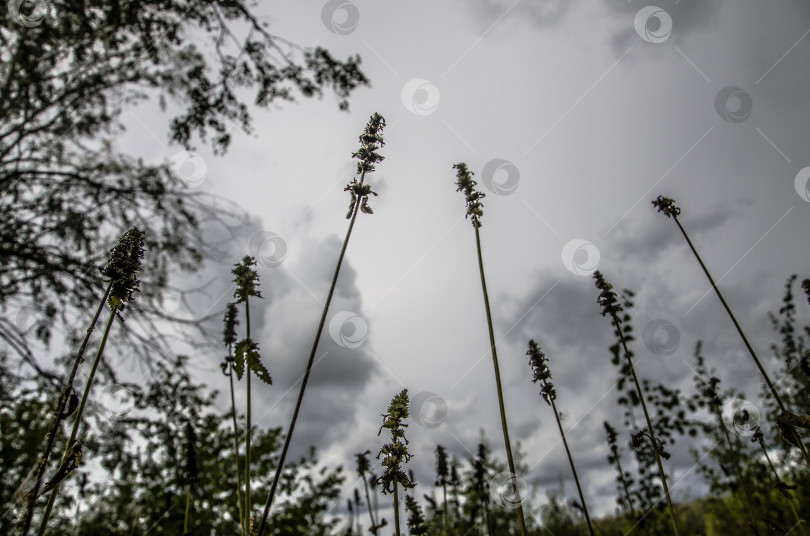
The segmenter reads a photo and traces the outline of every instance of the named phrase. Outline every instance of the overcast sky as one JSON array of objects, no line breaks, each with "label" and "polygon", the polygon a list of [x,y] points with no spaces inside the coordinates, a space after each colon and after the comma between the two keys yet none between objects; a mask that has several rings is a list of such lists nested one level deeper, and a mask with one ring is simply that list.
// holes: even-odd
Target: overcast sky
[{"label": "overcast sky", "polygon": [[[271,32],[303,46],[322,46],[341,57],[359,53],[372,86],[353,93],[350,113],[340,112],[332,95],[254,112],[254,134],[236,132],[228,155],[217,158],[200,145],[198,154],[205,167],[194,186],[232,199],[252,215],[253,225],[233,247],[233,263],[247,253],[258,257],[264,301],[256,303],[253,329],[275,384],[253,390],[261,426],[287,425],[347,223],[345,183],[351,181],[358,136],[374,111],[386,117],[384,160],[367,180],[380,195],[371,199],[374,215],[359,214],[293,442],[293,455],[314,444],[324,464],[343,464],[354,474],[353,453],[379,449],[380,414],[403,386],[419,401],[408,432],[421,493],[430,490],[437,442],[461,458],[471,454],[483,429],[496,455],[504,456],[473,231],[455,186],[454,162],[467,162],[486,195],[481,238],[512,438],[521,442],[530,471],[520,476],[535,487],[530,500],[541,503],[562,479],[568,498],[576,494],[551,411],[538,395],[524,353],[533,337],[549,357],[568,436],[593,514],[602,515],[615,510],[615,472],[605,464],[604,419],[621,424],[609,351],[613,328],[600,314],[591,273],[596,265],[616,287],[638,291],[633,319],[637,333],[663,325],[655,340],[666,344],[666,329],[678,336],[677,348],[664,357],[646,349],[640,336],[634,347],[640,376],[692,393],[692,351],[697,340],[705,340],[707,358],[725,385],[736,387],[758,405],[759,375],[674,223],[656,212],[649,202],[659,194],[675,198],[683,210],[680,218],[769,369],[775,370],[767,312],[778,309],[788,275],[810,276],[806,237],[810,216],[808,141],[810,137],[810,7],[803,1],[657,1],[656,8],[637,1],[362,1],[299,2],[290,0],[256,8]],[[165,119],[144,106],[124,112],[128,132],[117,141],[122,148],[154,161],[171,160],[179,149],[166,144]],[[677,499],[704,492],[684,438],[673,449],[671,486]],[[220,277],[222,289],[196,308],[196,315],[223,310],[231,295],[229,265],[209,265],[201,278]],[[193,363],[201,378],[221,391],[228,387],[217,368],[222,357],[215,351]],[[806,303],[798,308],[800,320],[809,317]]]}]

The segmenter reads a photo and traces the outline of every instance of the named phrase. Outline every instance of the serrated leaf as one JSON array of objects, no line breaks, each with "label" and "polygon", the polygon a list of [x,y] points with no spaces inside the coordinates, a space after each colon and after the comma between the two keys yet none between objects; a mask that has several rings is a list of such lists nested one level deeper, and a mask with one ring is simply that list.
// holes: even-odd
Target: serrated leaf
[{"label": "serrated leaf", "polygon": [[236,343],[234,355],[235,359],[234,366],[238,380],[241,380],[244,374],[245,370],[246,357],[252,350],[255,345],[250,339],[245,339]]},{"label": "serrated leaf", "polygon": [[248,363],[249,369],[253,371],[260,380],[269,385],[272,385],[272,379],[268,371],[261,362],[259,354],[257,351],[253,351],[247,354]]}]

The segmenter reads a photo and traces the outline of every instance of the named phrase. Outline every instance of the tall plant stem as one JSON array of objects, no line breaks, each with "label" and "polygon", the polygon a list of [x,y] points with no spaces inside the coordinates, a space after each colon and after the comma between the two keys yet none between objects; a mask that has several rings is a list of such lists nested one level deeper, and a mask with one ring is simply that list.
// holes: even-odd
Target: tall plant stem
[{"label": "tall plant stem", "polygon": [[673,528],[674,534],[679,536],[674,508],[672,503],[669,489],[665,473],[658,450],[658,446],[651,420],[647,409],[645,399],[633,365],[620,322],[615,313],[611,313],[612,317],[625,353],[638,395],[640,400],[647,425],[647,429],[652,446],[664,491]]},{"label": "tall plant stem", "polygon": [[370,531],[376,535],[378,530],[376,521],[372,512],[372,507],[369,492],[368,482],[366,481],[365,474],[361,476],[364,484],[365,495],[370,519],[371,526]]},{"label": "tall plant stem", "polygon": [[[241,535],[245,535],[244,515],[242,503],[242,483],[241,474],[239,466],[239,458],[238,454],[239,448],[238,425],[235,401],[233,378],[233,367],[230,361],[228,364],[229,368],[230,395],[232,404],[232,416],[234,428],[234,452],[237,486],[237,500],[241,531]],[[229,358],[231,354],[231,349],[229,344]]]},{"label": "tall plant stem", "polygon": [[394,510],[395,532],[396,536],[401,536],[400,528],[399,515],[398,485],[398,483],[395,479],[394,484]]},{"label": "tall plant stem", "polygon": [[[111,308],[110,315],[105,328],[99,348],[97,352],[78,408],[76,414],[75,421],[62,458],[62,464],[66,460],[71,446],[76,438],[86,404],[96,371],[105,347],[112,324],[116,316],[117,308]],[[57,484],[51,492],[38,532],[39,536],[43,536],[57,495],[60,487]]]},{"label": "tall plant stem", "polygon": [[584,513],[588,527],[591,536],[595,536],[591,521],[578,476],[565,435],[563,428],[562,428],[558,412],[553,397],[550,401],[561,436],[569,461],[573,474]]},{"label": "tall plant stem", "polygon": [[[251,510],[250,493],[251,444],[251,369],[247,362],[245,367],[246,377],[246,397],[247,401],[246,408],[246,425],[245,482],[244,515],[244,530],[248,532],[250,525],[250,514]],[[249,297],[245,295],[246,338],[251,341],[250,330]]]},{"label": "tall plant stem", "polygon": [[633,503],[632,497],[629,490],[629,486],[625,477],[620,461],[619,456],[617,451],[616,463],[617,469],[619,473],[619,477],[625,493],[625,495],[627,498],[629,509],[633,520],[637,520],[637,515]]},{"label": "tall plant stem", "polygon": [[516,482],[517,475],[514,463],[509,436],[503,397],[498,361],[491,312],[486,285],[478,223],[476,218],[473,223],[475,233],[479,270],[485,307],[495,376],[501,421],[509,469],[512,475],[511,481],[517,506],[517,513],[521,536],[527,536],[520,492]]},{"label": "tall plant stem", "polygon": [[112,282],[110,282],[101,300],[76,356],[71,372],[59,398],[52,425],[47,437],[47,441],[45,451],[36,468],[35,483],[27,502],[27,510],[22,536],[27,535],[32,521],[33,511],[46,468],[63,416],[79,365],[83,360],[83,355],[92,333],[99,318],[112,286]]},{"label": "tall plant stem", "polygon": [[[807,536],[803,526],[803,521],[797,511],[793,500],[787,491],[780,489],[780,490],[788,503],[797,521],[796,527],[798,526],[803,536]],[[768,454],[761,437],[757,442],[758,442],[769,466],[774,475],[774,478],[777,483],[781,483],[781,480]]]},{"label": "tall plant stem", "polygon": [[187,484],[186,499],[185,511],[184,524],[184,536],[190,534],[189,528],[190,524],[191,506],[191,483]]},{"label": "tall plant stem", "polygon": [[[708,279],[715,292],[732,321],[744,344],[755,363],[766,383],[779,408],[783,412],[787,411],[769,376],[762,365],[756,353],[752,347],[719,289],[707,268],[677,217],[673,215],[674,220],[694,255]],[[795,440],[800,449],[806,463],[810,467],[810,456],[798,433],[792,425],[788,425]]]},{"label": "tall plant stem", "polygon": [[444,532],[445,536],[449,536],[448,512],[447,505],[447,494],[446,483],[443,479],[442,485],[443,491],[443,512]]},{"label": "tall plant stem", "polygon": [[[303,377],[296,404],[271,486],[258,530],[258,536],[262,536],[278,484],[297,420],[307,384],[312,368],[318,345],[320,340],[339,274],[349,241],[359,210],[360,199],[355,197],[353,212],[350,222],[336,265],[327,298],[325,302],[320,321],[316,333]],[[362,172],[360,180],[360,184],[364,183],[365,172]]]},{"label": "tall plant stem", "polygon": [[734,469],[740,484],[749,514],[749,521],[751,524],[751,528],[755,536],[759,536],[755,518],[753,505],[751,501],[747,486],[742,474],[738,453],[734,447],[727,429],[723,423],[722,417],[719,408],[715,408],[715,413],[718,418],[718,421],[723,431],[733,459]]}]

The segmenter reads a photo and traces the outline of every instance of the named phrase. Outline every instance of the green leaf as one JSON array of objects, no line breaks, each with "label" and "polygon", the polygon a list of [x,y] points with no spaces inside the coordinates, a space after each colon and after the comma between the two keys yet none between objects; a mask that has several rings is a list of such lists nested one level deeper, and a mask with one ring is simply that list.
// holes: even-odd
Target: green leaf
[{"label": "green leaf", "polygon": [[249,369],[253,371],[260,380],[269,385],[272,385],[272,379],[269,372],[261,362],[259,354],[257,351],[253,351],[247,354],[248,363]]},{"label": "green leaf", "polygon": [[236,344],[234,353],[235,359],[235,369],[238,380],[241,380],[244,374],[245,370],[246,357],[252,350],[255,345],[251,339],[244,339]]}]

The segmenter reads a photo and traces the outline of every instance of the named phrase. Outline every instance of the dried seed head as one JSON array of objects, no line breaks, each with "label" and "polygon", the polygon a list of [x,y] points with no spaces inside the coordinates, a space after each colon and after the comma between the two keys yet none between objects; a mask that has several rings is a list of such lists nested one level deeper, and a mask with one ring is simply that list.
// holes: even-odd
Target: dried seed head
[{"label": "dried seed head", "polygon": [[392,438],[391,443],[384,444],[376,458],[381,459],[381,463],[384,468],[383,474],[377,479],[376,483],[382,486],[383,494],[394,493],[394,481],[406,489],[415,487],[413,481],[402,469],[402,465],[410,460],[412,456],[407,449],[408,442],[405,436],[405,427],[408,427],[402,421],[408,417],[409,413],[408,407],[409,401],[407,389],[403,389],[399,394],[395,395],[391,402],[387,413],[383,415],[383,423],[378,434],[385,428],[391,432]]},{"label": "dried seed head", "polygon": [[252,296],[260,298],[262,297],[257,288],[259,278],[257,273],[252,267],[256,265],[255,259],[250,256],[245,256],[240,264],[236,264],[232,271],[235,280],[233,280],[237,287],[233,297],[237,298],[237,303],[242,303],[247,301],[248,297]]},{"label": "dried seed head", "polygon": [[549,405],[556,399],[556,391],[551,380],[551,372],[548,366],[548,360],[543,352],[534,340],[530,340],[527,354],[530,358],[530,364],[533,370],[533,382],[542,382],[540,394]]},{"label": "dried seed head", "polygon": [[223,336],[223,340],[226,346],[230,346],[236,342],[236,327],[239,323],[237,316],[238,312],[236,303],[229,303],[227,307],[224,322],[225,326]]},{"label": "dried seed head", "polygon": [[618,319],[618,313],[623,310],[621,304],[619,303],[617,295],[612,286],[604,277],[598,269],[593,276],[596,282],[595,285],[601,292],[597,300],[598,304],[602,307],[602,315],[604,316],[608,314]]},{"label": "dried seed head", "polygon": [[467,207],[467,216],[471,216],[473,225],[477,228],[481,226],[480,218],[483,216],[483,204],[481,201],[486,195],[475,189],[476,182],[472,178],[473,173],[468,170],[466,163],[458,163],[453,165],[453,169],[457,169],[457,191],[462,191],[465,195]]},{"label": "dried seed head", "polygon": [[357,152],[352,154],[352,157],[358,159],[357,170],[358,174],[375,172],[375,164],[385,159],[377,151],[385,144],[382,135],[382,131],[385,126],[385,119],[379,113],[375,113],[370,118],[363,132],[359,138],[361,145]]},{"label": "dried seed head", "polygon": [[355,454],[356,462],[356,470],[359,476],[364,477],[364,475],[371,471],[370,463],[368,457],[372,451],[368,450],[361,453]]},{"label": "dried seed head", "polygon": [[186,441],[185,445],[186,465],[186,479],[189,484],[197,484],[199,474],[197,460],[197,435],[193,424],[187,420],[185,429]]},{"label": "dried seed head", "polygon": [[653,206],[657,208],[659,212],[663,212],[667,217],[675,217],[680,216],[681,210],[675,203],[673,199],[662,196],[658,196],[656,200],[652,201]]},{"label": "dried seed head", "polygon": [[102,275],[110,279],[112,283],[108,300],[110,306],[122,320],[120,313],[132,298],[133,293],[139,291],[139,281],[136,274],[141,268],[141,260],[144,256],[144,233],[135,227],[122,236],[117,245],[112,249],[108,263],[101,271]]}]

